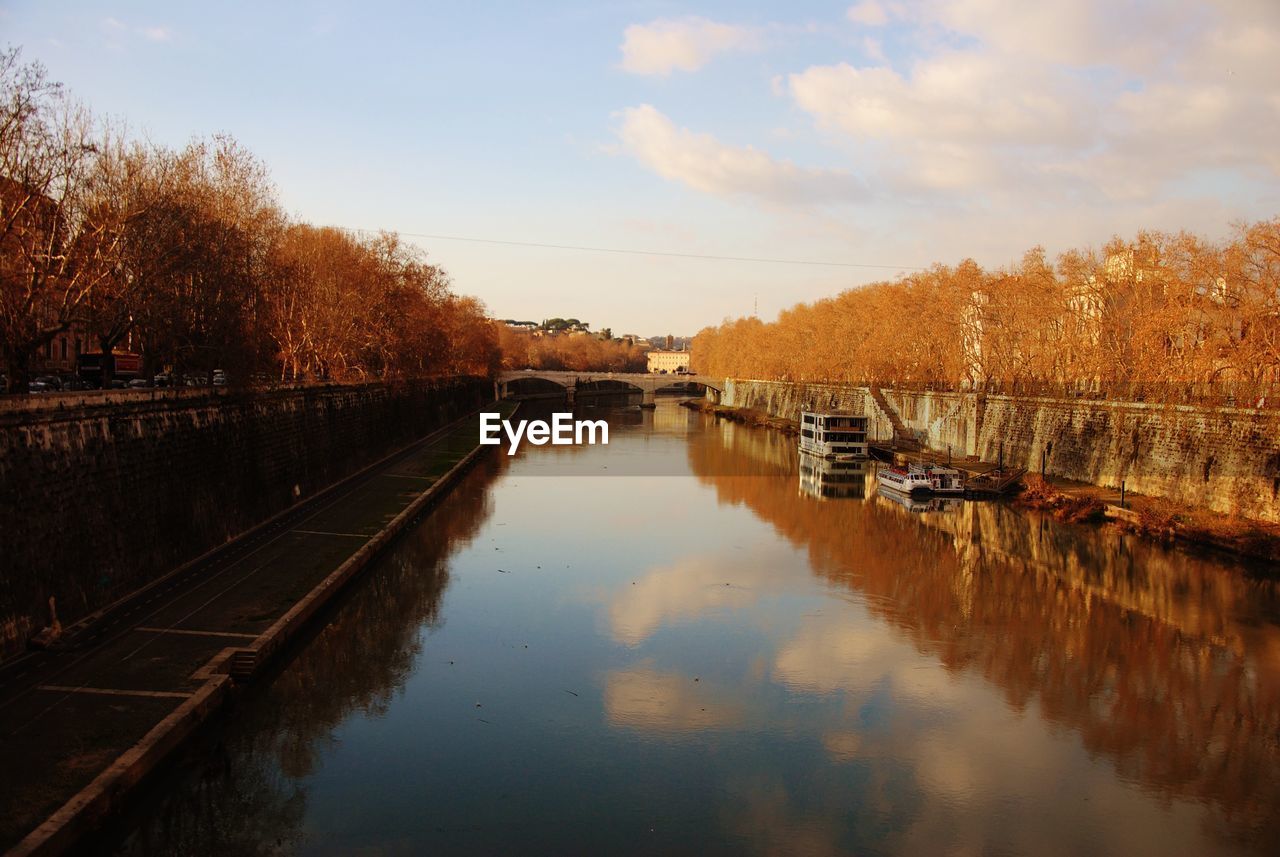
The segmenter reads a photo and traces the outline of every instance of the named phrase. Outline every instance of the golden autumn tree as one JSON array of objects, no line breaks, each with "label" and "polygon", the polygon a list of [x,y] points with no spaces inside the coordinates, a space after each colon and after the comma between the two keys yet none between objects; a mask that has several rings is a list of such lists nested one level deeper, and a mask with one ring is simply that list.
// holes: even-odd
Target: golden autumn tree
[{"label": "golden autumn tree", "polygon": [[1033,248],[1009,269],[985,270],[971,259],[848,290],[833,298],[787,308],[771,323],[752,318],[730,319],[695,336],[692,359],[695,372],[741,378],[912,384],[1029,392],[1053,389],[1162,399],[1264,392],[1280,376],[1280,219],[1238,227],[1232,240],[1218,245],[1184,233],[1141,232],[1132,240],[1113,239],[1100,250],[1072,249],[1051,260],[1042,247]]}]

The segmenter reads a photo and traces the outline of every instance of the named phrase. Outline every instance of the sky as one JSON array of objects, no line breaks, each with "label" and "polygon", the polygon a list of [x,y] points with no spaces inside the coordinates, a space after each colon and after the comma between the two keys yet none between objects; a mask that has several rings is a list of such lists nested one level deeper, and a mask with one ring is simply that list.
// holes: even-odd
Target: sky
[{"label": "sky", "polygon": [[[1011,266],[1033,245],[1055,253],[1154,228],[1224,239],[1234,224],[1280,217],[1280,2],[1274,0],[861,0],[855,3],[665,2],[270,3],[0,2],[0,43],[19,47],[97,112],[126,122],[135,135],[176,147],[197,136],[229,132],[269,165],[283,207],[300,220],[355,229],[391,229],[413,237],[450,274],[457,292],[478,296],[499,318],[575,317],[618,334],[682,334],[756,311],[767,320],[786,307],[926,266],[972,258],[989,267]],[[672,256],[567,249],[563,246],[661,252]]]}]

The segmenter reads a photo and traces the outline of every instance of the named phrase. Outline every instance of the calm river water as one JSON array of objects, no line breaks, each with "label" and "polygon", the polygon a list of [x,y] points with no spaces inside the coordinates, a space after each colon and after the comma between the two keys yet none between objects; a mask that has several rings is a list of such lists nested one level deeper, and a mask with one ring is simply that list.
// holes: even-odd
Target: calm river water
[{"label": "calm river water", "polygon": [[862,498],[819,498],[789,439],[707,418],[662,400],[656,411],[615,409],[609,447],[522,447],[519,456],[488,455],[441,507],[403,538],[335,612],[328,627],[159,788],[118,848],[125,854],[1085,854],[1275,854],[1280,834],[1280,604],[1275,587],[1220,559],[1198,558],[1100,530],[1068,527],[994,503],[908,509],[848,475],[816,491]]}]

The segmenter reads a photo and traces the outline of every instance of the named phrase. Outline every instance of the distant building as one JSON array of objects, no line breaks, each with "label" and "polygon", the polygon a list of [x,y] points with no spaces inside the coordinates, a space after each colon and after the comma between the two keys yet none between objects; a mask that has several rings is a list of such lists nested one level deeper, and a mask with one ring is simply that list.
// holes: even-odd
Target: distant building
[{"label": "distant building", "polygon": [[30,370],[32,376],[49,374],[56,375],[68,375],[75,372],[79,355],[90,349],[87,335],[80,325],[74,324],[67,330],[59,333],[50,341],[39,348],[31,357]]},{"label": "distant building", "polygon": [[687,371],[690,365],[690,352],[683,351],[652,350],[647,353],[647,368],[650,373],[664,371],[671,373],[681,370]]}]

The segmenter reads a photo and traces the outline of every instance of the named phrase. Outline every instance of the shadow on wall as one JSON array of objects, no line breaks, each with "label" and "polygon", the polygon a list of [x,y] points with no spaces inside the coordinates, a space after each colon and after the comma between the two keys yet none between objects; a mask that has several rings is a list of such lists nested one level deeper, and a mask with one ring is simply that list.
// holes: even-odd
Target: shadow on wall
[{"label": "shadow on wall", "polygon": [[491,398],[492,384],[479,378],[442,382],[420,381],[247,392],[176,401],[107,401],[64,410],[0,415],[0,534],[0,657],[11,654],[48,621],[48,597],[56,596],[60,621],[67,624],[139,587],[411,441],[480,406]]}]

